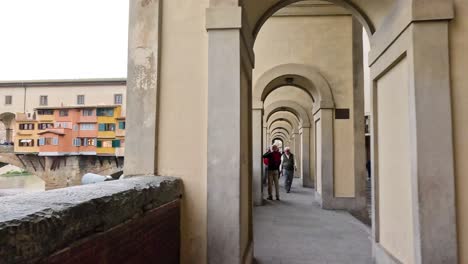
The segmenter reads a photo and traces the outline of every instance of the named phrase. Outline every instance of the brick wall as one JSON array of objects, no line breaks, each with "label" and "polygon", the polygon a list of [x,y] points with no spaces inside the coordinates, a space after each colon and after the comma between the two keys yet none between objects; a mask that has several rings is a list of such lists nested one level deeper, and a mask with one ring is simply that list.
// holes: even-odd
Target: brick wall
[{"label": "brick wall", "polygon": [[180,200],[177,200],[147,212],[141,217],[137,217],[113,228],[101,233],[94,234],[84,238],[42,260],[41,263],[60,264],[75,264],[97,263],[101,264],[110,263],[114,264],[137,263],[139,264],[146,263],[174,264],[179,263],[180,233]]}]

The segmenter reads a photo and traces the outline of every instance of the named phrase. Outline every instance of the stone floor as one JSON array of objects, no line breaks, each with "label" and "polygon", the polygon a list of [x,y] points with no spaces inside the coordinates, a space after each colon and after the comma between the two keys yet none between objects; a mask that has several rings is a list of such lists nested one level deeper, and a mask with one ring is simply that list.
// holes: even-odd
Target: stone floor
[{"label": "stone floor", "polygon": [[370,229],[346,212],[338,211],[328,211],[320,209],[318,204],[314,202],[312,189],[303,188],[299,186],[299,180],[295,179],[292,192],[288,194],[281,188],[281,201],[267,201],[266,205],[261,207],[254,207],[254,253],[257,264],[359,264],[371,263],[371,252]]}]

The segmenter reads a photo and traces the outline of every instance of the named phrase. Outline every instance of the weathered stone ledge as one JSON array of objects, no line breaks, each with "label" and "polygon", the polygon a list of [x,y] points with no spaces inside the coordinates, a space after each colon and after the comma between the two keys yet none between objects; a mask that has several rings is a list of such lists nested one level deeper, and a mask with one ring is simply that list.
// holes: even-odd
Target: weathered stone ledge
[{"label": "weathered stone ledge", "polygon": [[0,263],[36,262],[58,250],[67,247],[73,242],[96,233],[105,231],[129,220],[143,216],[145,212],[173,201],[179,199],[182,194],[182,183],[180,179],[169,177],[142,176],[121,180],[54,190],[45,192],[24,194],[0,198]]}]

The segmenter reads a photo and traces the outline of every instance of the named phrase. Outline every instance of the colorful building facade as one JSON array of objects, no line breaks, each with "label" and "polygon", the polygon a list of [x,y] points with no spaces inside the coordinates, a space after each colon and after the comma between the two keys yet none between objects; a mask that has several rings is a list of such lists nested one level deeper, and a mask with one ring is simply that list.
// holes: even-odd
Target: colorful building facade
[{"label": "colorful building facade", "polygon": [[17,132],[15,146],[15,153],[36,153],[41,156],[89,155],[108,156],[124,156],[125,118],[121,116],[122,112],[120,105],[103,105],[101,106],[83,106],[61,107],[46,107],[36,108],[33,117],[29,118],[23,114],[17,114],[16,126]]}]

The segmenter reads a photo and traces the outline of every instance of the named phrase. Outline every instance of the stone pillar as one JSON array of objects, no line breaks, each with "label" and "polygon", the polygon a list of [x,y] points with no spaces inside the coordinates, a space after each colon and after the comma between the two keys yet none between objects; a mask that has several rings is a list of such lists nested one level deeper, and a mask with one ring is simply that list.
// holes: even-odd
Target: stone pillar
[{"label": "stone pillar", "polygon": [[[410,120],[411,141],[410,151],[412,159],[412,187],[414,220],[415,263],[457,263],[457,238],[455,208],[455,181],[453,150],[453,144],[449,55],[449,30],[447,21],[420,23],[413,23],[412,34],[413,44],[407,56],[412,60],[410,68]],[[437,126],[433,121],[437,119]]]},{"label": "stone pillar", "polygon": [[296,163],[297,171],[295,172],[295,176],[301,178],[302,176],[302,158],[301,145],[301,141],[299,133],[296,130],[293,135],[294,154],[296,157]]},{"label": "stone pillar", "polygon": [[6,128],[6,142],[13,142],[13,129],[9,128]]},{"label": "stone pillar", "polygon": [[306,187],[313,188],[314,184],[312,180],[312,174],[310,170],[310,127],[302,127],[301,129],[300,127],[301,143],[301,153],[302,159],[301,168],[303,180],[303,186]]},{"label": "stone pillar", "polygon": [[365,134],[365,122],[364,103],[365,99],[364,94],[364,81],[363,32],[362,24],[355,18],[353,18],[353,87],[353,110],[351,111],[353,116],[354,144],[354,169],[355,191],[355,205],[353,210],[357,209],[366,213],[367,215],[367,180],[366,161]]},{"label": "stone pillar", "polygon": [[[250,138],[252,133],[250,116],[252,107],[251,103],[251,76],[253,59],[250,55],[253,45],[253,40],[244,39],[247,35],[242,32],[242,7],[220,7],[207,9],[206,18],[206,26],[208,33],[208,115],[207,178],[207,259],[209,264],[223,263],[228,264],[238,264],[244,261],[251,261],[253,256],[251,212],[252,208],[251,169],[252,154]],[[252,43],[252,47],[247,47],[246,43]]]},{"label": "stone pillar", "polygon": [[142,0],[136,0],[130,2],[128,61],[127,98],[127,127],[132,128],[127,130],[126,135],[126,141],[124,173],[126,176],[139,175],[157,175],[157,150],[158,146],[157,142],[158,92],[160,39],[161,35],[160,26],[161,1],[157,0],[149,2]]},{"label": "stone pillar", "polygon": [[375,263],[389,263],[395,259],[381,244],[381,211],[382,213],[379,181],[382,180],[380,168],[381,158],[380,134],[379,125],[382,121],[378,98],[379,88],[375,81],[384,77],[397,64],[404,58],[407,64],[408,88],[409,146],[411,189],[411,198],[413,254],[412,263],[459,263],[458,254],[455,185],[453,138],[449,51],[449,31],[448,20],[412,22],[386,50],[383,54],[376,53],[371,58],[371,75],[374,81],[372,92],[373,107],[372,111],[372,164],[373,198],[373,254]]},{"label": "stone pillar", "polygon": [[[334,153],[333,126],[333,109],[322,109],[314,115],[316,126],[315,125],[316,130],[320,130],[315,132],[316,144],[322,144],[315,147],[320,153],[316,155],[321,158],[316,160],[316,166],[320,168],[320,172],[315,176],[320,179],[320,192],[316,192],[316,199],[324,209],[336,209],[333,204],[334,196]],[[320,125],[316,124],[320,121]]]},{"label": "stone pillar", "polygon": [[262,155],[264,151],[262,141],[263,143],[263,135],[262,131],[263,127],[263,109],[262,108],[258,109],[253,109],[252,112],[252,161],[253,169],[252,167],[253,189],[253,199],[254,205],[258,206],[262,205],[263,201],[263,189],[262,180],[264,168],[263,163]]}]

